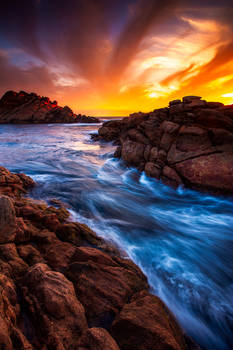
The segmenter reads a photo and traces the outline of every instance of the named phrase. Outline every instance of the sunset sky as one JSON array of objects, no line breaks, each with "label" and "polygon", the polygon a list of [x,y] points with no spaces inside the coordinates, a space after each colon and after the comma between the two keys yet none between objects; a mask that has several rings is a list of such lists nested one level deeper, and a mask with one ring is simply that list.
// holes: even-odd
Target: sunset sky
[{"label": "sunset sky", "polygon": [[233,0],[212,1],[124,0],[14,0],[1,2],[0,21],[0,95],[7,90],[23,90],[47,96],[58,101],[60,105],[69,105],[74,111],[91,115],[118,116],[138,111],[148,111],[167,105],[169,100],[180,98],[185,95],[197,95],[209,100],[220,101],[226,104],[233,104]]}]

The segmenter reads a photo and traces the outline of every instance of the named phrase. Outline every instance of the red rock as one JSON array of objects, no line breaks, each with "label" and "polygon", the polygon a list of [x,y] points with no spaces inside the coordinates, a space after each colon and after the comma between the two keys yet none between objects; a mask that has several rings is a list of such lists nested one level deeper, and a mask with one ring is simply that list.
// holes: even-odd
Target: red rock
[{"label": "red rock", "polygon": [[48,243],[47,243],[40,245],[40,252],[44,259],[53,269],[53,270],[58,271],[64,273],[66,272],[74,254],[75,254],[76,248],[75,246],[67,242],[62,242],[55,238]]},{"label": "red rock", "polygon": [[182,332],[173,315],[169,311],[161,300],[155,296],[142,294],[142,296],[140,296],[124,306],[120,313],[114,321],[110,332],[119,345],[121,350],[163,350],[172,349],[177,350],[186,349],[186,348]]},{"label": "red rock", "polygon": [[118,263],[113,260],[114,259],[109,256],[110,255],[103,252],[98,249],[91,247],[80,247],[75,249],[74,253],[72,256],[72,260],[76,262],[82,262],[91,261],[101,265],[112,266],[119,267]]},{"label": "red rock", "polygon": [[[11,243],[4,242],[0,244],[0,348],[11,350],[15,349],[30,350],[34,349],[105,350],[119,350],[117,343],[107,331],[101,328],[93,328],[88,330],[86,315],[91,326],[110,328],[115,318],[130,299],[134,300],[138,299],[137,292],[144,291],[140,296],[148,294],[148,287],[147,279],[139,268],[129,259],[121,258],[119,250],[99,237],[85,225],[78,223],[67,222],[69,214],[65,208],[48,207],[45,203],[39,201],[35,202],[28,198],[22,198],[21,194],[32,183],[28,179],[9,172],[5,168],[0,168],[0,194],[2,189],[11,195],[0,209],[4,209],[7,202],[9,211],[3,212],[9,214],[1,216],[2,233],[7,226],[8,237],[11,232],[10,228],[13,222]],[[158,161],[163,161],[165,154],[163,150],[158,150]],[[151,327],[156,327],[154,318],[151,322]],[[11,217],[11,225],[8,223]]]},{"label": "red rock", "polygon": [[160,141],[159,147],[166,151],[168,151],[170,148],[172,144],[175,139],[175,137],[170,134],[166,133],[164,133]]},{"label": "red rock", "polygon": [[45,261],[38,250],[31,244],[24,244],[19,246],[18,245],[17,249],[20,257],[30,266],[31,266],[38,263],[45,263]]},{"label": "red rock", "polygon": [[156,161],[158,157],[158,149],[157,147],[153,147],[152,149],[151,147],[149,158],[150,162],[156,162]]},{"label": "red rock", "polygon": [[29,310],[34,322],[41,344],[41,348],[45,343],[49,348],[52,347],[59,349],[76,349],[78,341],[83,331],[87,330],[87,325],[85,315],[85,311],[82,305],[76,297],[72,283],[65,278],[65,276],[58,272],[51,271],[47,265],[43,264],[37,264],[30,268],[24,279],[25,286],[23,289],[24,298],[28,305]]},{"label": "red rock", "polygon": [[149,139],[142,134],[139,130],[135,129],[130,129],[128,133],[127,134],[127,135],[131,140],[142,144],[147,145],[149,144]]},{"label": "red rock", "polygon": [[169,106],[176,105],[181,103],[181,100],[179,99],[177,99],[169,102]]},{"label": "red rock", "polygon": [[166,165],[163,169],[161,177],[164,183],[176,188],[176,187],[183,184],[183,182],[182,180],[175,170],[167,166]]},{"label": "red rock", "polygon": [[220,108],[224,106],[224,104],[219,102],[206,102],[206,106],[207,108],[211,108],[215,109],[216,108]]},{"label": "red rock", "polygon": [[32,347],[20,330],[16,328],[17,326],[17,318],[19,314],[20,309],[17,303],[17,297],[15,285],[11,279],[0,273],[0,348],[8,350],[20,349],[25,350],[32,350]]},{"label": "red rock", "polygon": [[34,181],[29,177],[23,174],[13,174],[3,167],[0,167],[0,193],[10,196],[20,195],[22,193],[26,193],[26,189],[27,190],[34,185]]},{"label": "red rock", "polygon": [[163,132],[169,134],[173,135],[176,134],[180,127],[179,124],[174,123],[169,121],[165,121],[161,124],[160,128]]},{"label": "red rock", "polygon": [[28,266],[26,262],[22,259],[19,257],[18,252],[14,243],[7,243],[9,244],[4,244],[0,245],[0,256],[4,263],[0,260],[0,268],[1,272],[8,276],[10,276],[16,280],[18,280],[23,276],[24,276],[28,268]]},{"label": "red rock", "polygon": [[122,157],[122,159],[126,161],[128,164],[137,165],[144,161],[144,157],[145,145],[135,142],[128,140],[123,143],[122,152],[121,151]]},{"label": "red rock", "polygon": [[15,211],[12,200],[9,197],[5,196],[0,196],[0,243],[5,243],[13,241],[15,237],[16,225],[16,220]]},{"label": "red rock", "polygon": [[106,327],[110,325],[115,316],[131,296],[137,291],[147,288],[147,282],[145,276],[141,273],[139,269],[135,270],[135,266],[132,268],[131,264],[127,264],[126,260],[122,267],[119,263],[115,264],[107,265],[98,262],[103,259],[103,253],[97,261],[98,252],[97,250],[94,259],[92,254],[92,258],[83,262],[77,261],[71,264],[68,275],[74,284],[78,298],[81,301],[85,308],[88,321],[91,326]]},{"label": "red rock", "polygon": [[233,133],[228,131],[228,130],[223,129],[219,128],[213,128],[211,129],[212,137],[212,142],[216,145],[231,144],[233,144]]},{"label": "red rock", "polygon": [[202,156],[179,163],[175,165],[176,168],[181,175],[193,186],[209,190],[216,190],[221,189],[221,190],[229,193],[233,193],[233,154],[221,153],[209,154],[211,155]]},{"label": "red rock", "polygon": [[195,120],[195,124],[202,126],[212,129],[213,128],[220,128],[228,130],[233,131],[233,120],[229,117],[225,115],[218,109],[202,109],[198,114]]},{"label": "red rock", "polygon": [[161,171],[161,167],[159,165],[152,162],[147,162],[145,166],[145,172],[147,176],[153,177],[157,179],[161,178],[160,177]]},{"label": "red rock", "polygon": [[[218,192],[233,193],[233,182],[230,186],[230,176],[225,167],[231,168],[231,155],[233,152],[233,105],[228,106],[215,102],[207,102],[203,100],[198,96],[187,96],[183,98],[183,103],[179,100],[171,101],[168,108],[154,110],[153,112],[147,113],[136,113],[127,118],[123,118],[121,121],[105,123],[105,127],[111,127],[111,140],[117,139],[119,144],[116,157],[120,157],[129,165],[135,166],[139,170],[145,170],[146,174],[157,179],[162,179],[164,183],[171,185],[176,187],[184,182],[184,185],[188,187],[196,187],[199,183],[199,188]],[[212,179],[210,182],[210,172],[213,167],[212,156],[216,153],[222,153],[221,159],[220,163],[216,165],[212,175]],[[192,164],[192,170],[188,171],[186,164]],[[106,135],[102,135],[103,139],[107,140],[108,136],[108,132],[106,129]],[[205,168],[201,166],[201,176],[200,173],[200,166],[205,160]],[[223,180],[223,185],[221,185],[221,177]],[[198,181],[198,176],[202,179]],[[225,157],[225,161],[221,160]],[[185,175],[183,179],[183,172]]]},{"label": "red rock", "polygon": [[52,102],[48,97],[42,97],[37,95],[33,93],[29,94],[23,91],[17,93],[13,91],[9,91],[4,94],[0,101],[0,123],[68,123],[73,123],[84,122],[88,123],[99,122],[97,118],[78,115],[74,114],[72,110],[66,105],[64,108],[57,106],[56,100]]},{"label": "red rock", "polygon": [[191,109],[195,107],[202,107],[206,106],[206,102],[205,100],[201,100],[201,97],[195,96],[185,96],[187,97],[183,97],[184,108],[185,110],[189,110],[191,107]]},{"label": "red rock", "polygon": [[105,329],[101,328],[90,328],[83,334],[80,340],[78,345],[77,350],[120,350],[120,349],[115,341]]}]

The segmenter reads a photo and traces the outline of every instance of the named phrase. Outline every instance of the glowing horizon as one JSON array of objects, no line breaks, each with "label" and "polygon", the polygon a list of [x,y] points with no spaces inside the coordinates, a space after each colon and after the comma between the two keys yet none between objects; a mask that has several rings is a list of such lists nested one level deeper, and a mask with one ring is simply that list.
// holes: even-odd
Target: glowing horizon
[{"label": "glowing horizon", "polygon": [[[229,0],[225,0],[220,4],[216,1],[206,1],[204,5],[198,1],[193,2],[181,0],[173,1],[138,0],[118,1],[112,4],[104,0],[70,1],[64,9],[64,1],[58,0],[55,5],[45,0],[35,1],[24,0],[18,4],[4,4],[1,12],[0,37],[0,90],[2,94],[7,90],[23,90],[49,96],[63,106],[68,105],[77,113],[81,113],[98,116],[124,116],[137,111],[147,112],[168,105],[168,101],[188,95],[197,95],[208,101],[217,101],[227,104],[233,104],[233,38],[232,11]],[[22,30],[22,21],[26,24]]]}]

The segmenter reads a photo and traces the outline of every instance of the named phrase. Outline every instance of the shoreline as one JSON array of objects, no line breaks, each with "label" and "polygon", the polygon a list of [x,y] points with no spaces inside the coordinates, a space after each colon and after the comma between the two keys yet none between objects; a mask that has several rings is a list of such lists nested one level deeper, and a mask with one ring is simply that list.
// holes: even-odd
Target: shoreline
[{"label": "shoreline", "polygon": [[[163,349],[199,349],[192,340],[183,333],[175,318],[159,298],[149,293],[149,287],[147,279],[140,269],[128,258],[122,258],[119,250],[98,236],[84,224],[68,221],[69,214],[65,208],[57,202],[57,208],[22,196],[35,184],[32,179],[22,174],[12,174],[4,168],[0,168],[1,227],[0,261],[1,271],[1,290],[7,303],[6,311],[0,311],[0,318],[3,325],[0,335],[0,344],[8,349],[16,348],[14,344],[20,344],[22,349],[37,349],[55,344],[55,349],[77,349],[94,344],[93,349],[113,350],[144,349],[153,350],[159,346]],[[144,342],[145,336],[149,340],[145,348]],[[9,313],[15,317],[9,319]]]}]

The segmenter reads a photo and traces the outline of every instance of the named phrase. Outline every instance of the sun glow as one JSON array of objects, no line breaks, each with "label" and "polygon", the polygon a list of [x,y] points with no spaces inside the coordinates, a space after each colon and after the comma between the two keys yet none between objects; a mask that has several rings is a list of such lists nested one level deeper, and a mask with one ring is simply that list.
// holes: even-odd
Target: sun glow
[{"label": "sun glow", "polygon": [[[151,4],[158,1],[137,1],[145,5],[142,9],[139,5],[125,15],[125,21],[119,21],[114,17],[109,28],[102,11],[94,11],[99,7],[91,6],[91,14],[89,6],[91,2],[84,2],[85,19],[80,19],[84,26],[80,26],[75,16],[71,20],[67,18],[66,28],[67,32],[64,36],[63,27],[59,25],[54,32],[47,23],[51,31],[49,36],[35,36],[35,38],[43,37],[43,48],[39,50],[41,43],[37,41],[35,47],[29,49],[25,47],[25,37],[20,48],[14,48],[0,47],[0,64],[1,74],[0,89],[4,84],[4,89],[24,89],[28,91],[34,91],[41,95],[46,95],[63,105],[68,105],[77,113],[100,116],[123,116],[138,110],[147,111],[166,106],[170,100],[180,98],[186,95],[198,95],[209,101],[214,100],[228,104],[232,95],[233,74],[233,27],[230,20],[225,20],[218,9],[212,12],[212,7],[205,7],[205,11],[198,6],[184,7],[179,8],[175,11],[168,11],[167,6],[162,7],[162,14],[158,10],[159,18],[150,12]],[[138,17],[138,8],[142,14]],[[32,41],[30,36],[29,41],[30,46]],[[152,15],[153,21],[149,21]],[[88,21],[88,28],[85,27]]]},{"label": "sun glow", "polygon": [[159,95],[155,92],[152,92],[147,95],[149,98],[157,98],[158,96]]},{"label": "sun glow", "polygon": [[233,97],[233,93],[225,93],[227,94],[223,94],[222,97]]}]

